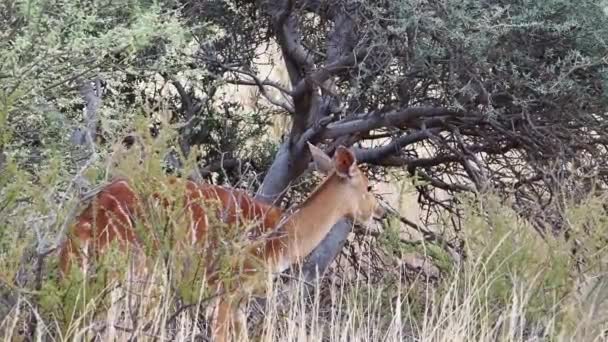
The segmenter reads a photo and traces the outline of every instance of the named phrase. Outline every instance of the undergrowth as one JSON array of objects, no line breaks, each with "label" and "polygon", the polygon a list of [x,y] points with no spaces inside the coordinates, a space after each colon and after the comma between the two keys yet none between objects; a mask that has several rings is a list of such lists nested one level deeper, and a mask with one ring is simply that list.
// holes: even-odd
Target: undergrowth
[{"label": "undergrowth", "polygon": [[[582,203],[565,207],[569,226],[569,239],[539,234],[495,196],[488,194],[467,202],[464,227],[465,255],[459,262],[448,263],[437,248],[400,248],[396,232],[388,232],[376,247],[389,249],[392,256],[404,251],[424,253],[441,264],[441,276],[433,282],[404,276],[395,269],[384,269],[382,279],[353,276],[344,282],[330,276],[316,284],[309,284],[293,276],[281,281],[266,280],[267,296],[249,301],[249,336],[262,341],[458,341],[597,340],[603,338],[608,328],[608,283],[605,277],[607,220],[604,196],[591,197]],[[3,178],[3,216],[0,220],[0,305],[0,335],[5,342],[30,337],[40,340],[163,340],[192,341],[209,336],[208,312],[216,296],[205,285],[204,253],[178,244],[183,211],[178,205],[165,212],[149,202],[149,229],[160,238],[161,248],[144,247],[147,264],[145,271],[117,250],[100,259],[94,277],[85,277],[76,269],[67,280],[58,278],[56,254],[45,255],[41,279],[27,278],[39,265],[31,249],[40,250],[41,233],[54,237],[69,218],[68,205],[56,210],[40,201],[20,202],[18,187],[25,189],[23,193],[49,192],[8,169]],[[245,244],[242,233],[215,222],[216,232],[222,239],[221,247],[213,251],[223,278],[234,277],[222,263],[235,264]],[[162,169],[127,157],[122,168],[141,192],[164,191]],[[40,225],[49,214],[56,215],[52,224]],[[169,199],[180,195],[167,193]]]}]

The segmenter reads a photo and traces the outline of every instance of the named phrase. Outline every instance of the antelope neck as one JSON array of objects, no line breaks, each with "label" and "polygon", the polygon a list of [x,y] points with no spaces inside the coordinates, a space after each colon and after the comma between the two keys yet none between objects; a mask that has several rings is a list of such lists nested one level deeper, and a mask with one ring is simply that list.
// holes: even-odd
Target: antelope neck
[{"label": "antelope neck", "polygon": [[342,181],[339,176],[332,174],[300,206],[287,220],[285,226],[287,231],[288,245],[288,253],[292,262],[305,257],[319,244],[335,224],[349,213],[348,200],[349,194],[344,192]]}]

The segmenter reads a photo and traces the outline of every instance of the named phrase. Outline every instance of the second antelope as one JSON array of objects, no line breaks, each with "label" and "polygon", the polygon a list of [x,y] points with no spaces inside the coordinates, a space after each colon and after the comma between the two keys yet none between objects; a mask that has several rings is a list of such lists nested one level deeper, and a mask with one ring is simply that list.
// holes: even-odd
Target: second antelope
[{"label": "second antelope", "polygon": [[[242,191],[189,181],[185,182],[184,208],[189,212],[188,225],[190,242],[196,244],[206,244],[208,248],[214,242],[208,234],[210,222],[208,215],[210,202],[218,203],[215,213],[227,224],[254,224],[261,233],[270,233],[261,241],[257,241],[254,248],[248,249],[244,262],[231,268],[244,281],[227,286],[213,276],[207,280],[209,285],[221,292],[214,314],[212,333],[216,341],[227,341],[235,333],[242,338],[246,337],[246,322],[243,312],[244,294],[262,292],[262,288],[249,279],[262,271],[258,265],[260,260],[265,272],[279,273],[306,257],[320,243],[339,220],[347,218],[366,225],[375,217],[382,217],[385,213],[370,190],[368,179],[359,168],[353,151],[342,146],[338,147],[332,159],[314,145],[309,146],[316,169],[327,176],[306,200],[289,213],[285,213],[278,208],[255,200]],[[63,275],[67,273],[73,261],[77,261],[81,269],[86,270],[86,265],[95,257],[103,253],[112,242],[116,242],[124,249],[141,246],[141,238],[134,229],[135,220],[147,221],[141,207],[141,199],[126,180],[116,180],[101,190],[93,201],[76,220],[66,241],[60,248],[60,265]],[[167,200],[156,194],[165,207],[170,205]],[[181,183],[174,179],[170,184],[174,187]]]}]

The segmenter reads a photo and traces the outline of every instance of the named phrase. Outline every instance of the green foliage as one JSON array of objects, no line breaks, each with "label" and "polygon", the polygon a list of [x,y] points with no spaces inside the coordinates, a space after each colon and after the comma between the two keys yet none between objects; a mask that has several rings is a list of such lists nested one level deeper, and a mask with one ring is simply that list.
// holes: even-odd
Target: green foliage
[{"label": "green foliage", "polygon": [[[515,97],[521,96],[518,91],[523,84],[537,97],[549,97],[562,100],[576,95],[592,103],[588,80],[585,75],[593,70],[605,76],[605,52],[608,45],[604,38],[608,32],[608,19],[604,10],[606,5],[603,1],[589,0],[576,3],[562,0],[505,2],[501,1],[465,1],[444,2],[404,1],[393,2],[398,20],[390,28],[397,33],[406,33],[408,28],[415,27],[423,34],[429,32],[433,37],[422,36],[416,47],[417,59],[412,62],[439,61],[447,55],[455,62],[467,63],[467,70],[479,74],[480,80],[486,87],[493,83],[498,87],[510,90]],[[460,70],[456,70],[452,91],[475,91],[472,84],[460,83],[470,81]],[[535,106],[534,101],[522,95],[518,100],[524,105]],[[449,95],[458,95],[454,92]]]},{"label": "green foliage", "polygon": [[[448,271],[452,265],[452,261],[451,257],[442,245],[443,242],[426,243],[424,239],[415,242],[405,241],[399,236],[404,227],[399,217],[395,216],[390,216],[383,226],[381,233],[377,240],[379,244],[385,251],[394,255],[400,257],[405,253],[417,253],[431,258],[432,262],[442,271]],[[397,207],[402,209],[404,199],[411,193],[411,188],[416,186],[425,185],[425,182],[415,177],[411,178],[405,176],[400,172],[395,172],[393,176],[394,180],[392,184],[399,186],[397,191],[398,195],[398,200]],[[410,180],[412,184],[407,184]]]},{"label": "green foliage", "polygon": [[471,204],[466,215],[467,219],[463,225],[466,229],[466,233],[467,261],[462,269],[465,279],[473,283],[463,283],[464,286],[471,286],[478,294],[477,298],[490,308],[492,316],[496,319],[503,313],[491,308],[506,308],[516,304],[513,299],[518,298],[526,320],[535,323],[555,315],[567,296],[571,295],[574,287],[573,261],[566,243],[561,238],[547,237],[543,239],[527,224],[512,211],[504,206],[497,197],[487,196],[477,205]]},{"label": "green foliage", "polygon": [[[255,171],[267,167],[273,143],[263,138],[270,124],[268,112],[260,111],[244,112],[237,103],[225,101],[219,89],[224,83],[213,71],[209,72],[204,64],[195,68],[196,53],[200,46],[211,42],[225,34],[213,18],[184,22],[181,5],[170,1],[153,2],[132,0],[125,3],[105,0],[82,2],[68,0],[22,1],[11,0],[0,5],[0,75],[2,82],[0,89],[0,150],[10,155],[17,164],[34,174],[52,158],[65,171],[74,174],[83,162],[82,150],[73,146],[70,139],[76,127],[82,126],[83,99],[79,91],[83,82],[101,78],[104,91],[101,107],[97,111],[97,152],[103,157],[110,147],[105,142],[112,143],[120,139],[138,118],[145,117],[149,124],[160,120],[164,126],[190,122],[179,131],[185,142],[194,146],[205,144],[194,152],[208,164],[227,158],[238,158],[255,166]],[[176,82],[182,84],[189,99],[189,107],[176,89]],[[238,171],[228,175],[231,183],[242,174]],[[167,142],[179,148],[181,143],[175,137]],[[99,161],[92,166],[102,168]],[[264,149],[257,148],[262,144],[267,145]],[[225,102],[220,106],[215,105],[219,101]],[[255,180],[256,174],[247,176]],[[87,146],[85,154],[91,153]]]},{"label": "green foliage", "polygon": [[[177,12],[146,1],[131,1],[127,3],[102,0],[98,1],[78,2],[65,0],[49,1],[11,1],[4,3],[0,10],[5,12],[0,27],[0,73],[3,81],[0,87],[0,126],[6,151],[10,152],[20,162],[40,164],[41,160],[26,159],[36,150],[43,160],[51,158],[50,151],[66,149],[71,130],[79,120],[82,101],[78,92],[81,82],[96,77],[103,79],[109,89],[120,88],[130,75],[152,76],[153,72],[179,62],[189,42],[189,32],[182,27]],[[127,125],[126,119],[134,114],[132,110],[127,110],[120,97],[105,103],[101,110],[101,123],[106,132],[117,133]]]}]

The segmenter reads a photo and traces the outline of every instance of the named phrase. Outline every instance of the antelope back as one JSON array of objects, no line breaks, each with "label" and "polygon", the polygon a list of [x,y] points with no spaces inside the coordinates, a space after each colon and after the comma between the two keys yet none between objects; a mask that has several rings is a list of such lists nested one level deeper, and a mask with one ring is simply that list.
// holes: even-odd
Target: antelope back
[{"label": "antelope back", "polygon": [[89,258],[95,258],[99,252],[103,252],[110,243],[117,241],[123,251],[129,245],[138,245],[139,242],[134,229],[134,218],[141,216],[140,200],[128,183],[123,179],[117,179],[101,189],[91,202],[76,219],[68,237],[60,248],[60,269],[64,275],[68,271],[73,260],[78,260],[82,266],[87,263]]},{"label": "antelope back", "polygon": [[278,208],[255,200],[243,191],[209,184],[199,183],[188,181],[186,184],[186,206],[193,215],[193,223],[196,219],[203,218],[205,221],[195,227],[195,241],[201,241],[204,237],[209,224],[209,219],[206,209],[215,208],[214,217],[229,225],[245,225],[253,229],[249,230],[250,236],[255,237],[266,231],[273,229],[279,221],[282,215],[282,211]]},{"label": "antelope back", "polygon": [[[109,244],[116,241],[123,251],[130,246],[140,248],[144,237],[157,244],[159,239],[149,227],[144,203],[132,186],[124,179],[117,179],[101,189],[86,208],[76,219],[65,242],[60,248],[60,270],[64,275],[68,271],[73,260],[78,260],[82,268],[89,258],[96,257],[105,250]],[[252,238],[275,227],[282,214],[279,208],[256,201],[244,192],[214,185],[180,180],[171,176],[165,183],[177,196],[169,196],[156,192],[151,195],[159,203],[158,210],[166,210],[173,207],[175,200],[181,201],[186,214],[186,226],[189,231],[187,243],[200,244],[206,241],[210,222],[209,214],[229,225],[245,225],[253,228],[249,232]],[[148,236],[138,236],[135,226],[138,222],[144,228],[139,233]]]}]

